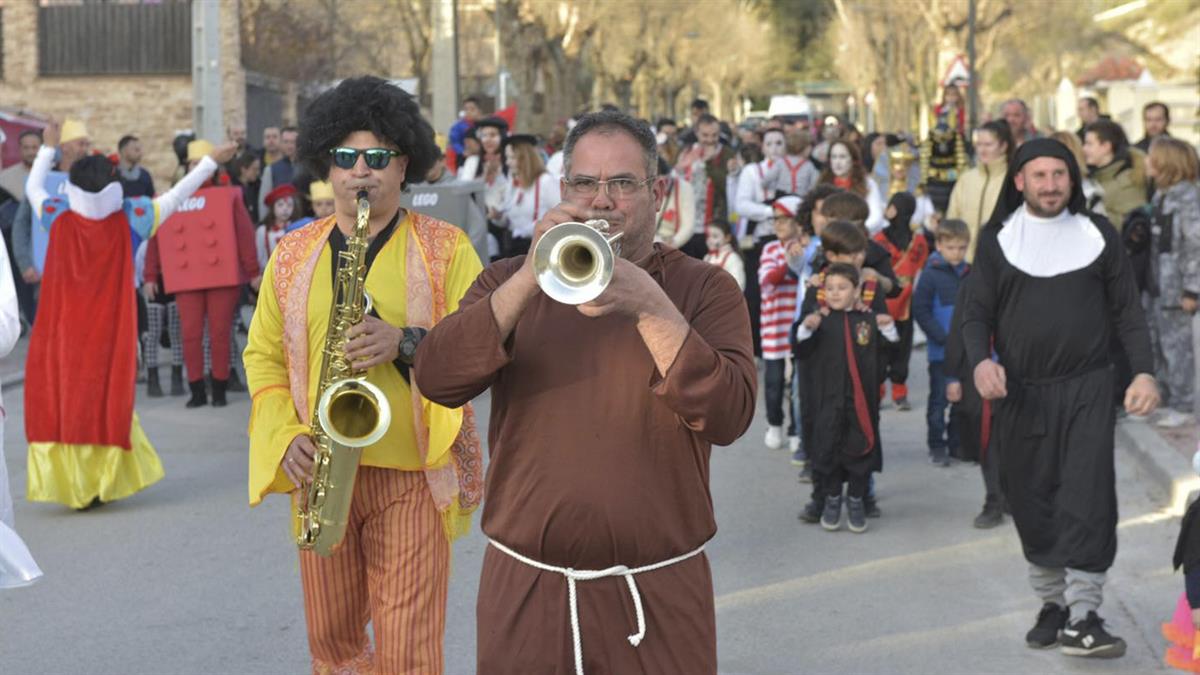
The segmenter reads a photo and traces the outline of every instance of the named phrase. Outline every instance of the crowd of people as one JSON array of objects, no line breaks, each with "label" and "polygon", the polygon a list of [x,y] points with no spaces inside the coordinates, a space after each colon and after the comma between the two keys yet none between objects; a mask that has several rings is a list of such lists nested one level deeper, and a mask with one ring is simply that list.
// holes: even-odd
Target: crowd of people
[{"label": "crowd of people", "polygon": [[[707,480],[710,445],[732,443],[750,427],[761,377],[768,449],[787,449],[807,492],[799,518],[828,530],[864,533],[882,513],[876,479],[884,465],[880,408],[913,409],[908,380],[914,345],[925,340],[929,383],[925,438],[931,464],[979,463],[985,489],[975,528],[996,527],[1012,514],[1042,609],[1026,644],[1081,656],[1119,657],[1126,648],[1097,615],[1106,571],[1115,557],[1116,507],[1111,434],[1118,413],[1146,417],[1167,428],[1195,421],[1193,318],[1200,300],[1200,167],[1195,148],[1169,135],[1169,108],[1154,102],[1143,110],[1147,137],[1134,144],[1091,98],[1080,100],[1078,132],[1036,130],[1022,100],[1004,101],[998,118],[968,130],[959,89],[947,87],[928,138],[860,130],[836,117],[784,116],[740,127],[719,119],[697,98],[688,122],[638,120],[611,106],[566,121],[544,136],[521,132],[470,97],[442,149],[412,98],[381,79],[350,78],[312,103],[299,127],[268,128],[258,149],[235,127],[221,145],[184,135],[173,142],[180,166],[171,188],[160,193],[142,164],[142,140],[125,135],[112,157],[95,153],[85,125],[70,119],[21,136],[22,162],[0,172],[1,208],[20,319],[33,329],[25,382],[30,498],[86,510],[131,495],[163,477],[159,461],[133,410],[135,377],[144,376],[147,396],[163,396],[158,349],[171,348],[170,396],[190,395],[186,407],[227,405],[226,392],[246,390],[236,370],[242,306],[254,305],[244,357],[251,397],[249,501],[297,491],[311,478],[316,451],[309,430],[330,307],[332,271],[352,231],[358,192],[366,189],[372,206],[365,283],[374,311],[350,332],[347,355],[393,402],[389,433],[364,451],[347,541],[331,558],[300,552],[313,668],[440,669],[450,542],[463,532],[485,489],[471,400],[490,387],[492,409],[483,529],[490,541],[480,590],[478,659],[488,672],[526,672],[569,665],[625,672],[715,672],[715,614],[704,544],[716,530]],[[599,299],[571,308],[540,294],[528,252],[557,223],[607,219],[623,237],[610,286]],[[409,184],[482,181],[491,261],[480,261],[462,231],[399,206]],[[624,583],[587,594],[588,612],[577,608],[576,586],[609,577]],[[626,594],[637,608],[636,633],[626,636]],[[80,337],[81,312],[104,327]],[[541,609],[570,596],[566,617]],[[547,634],[560,635],[563,649],[540,647]],[[604,350],[604,365],[574,355]],[[366,616],[375,622],[374,646],[365,636]]]},{"label": "crowd of people", "polygon": [[[744,292],[761,361],[767,448],[787,448],[812,493],[799,518],[831,530],[867,531],[868,518],[881,516],[873,477],[882,468],[879,411],[888,399],[901,412],[913,408],[907,384],[914,341],[925,341],[930,385],[925,410],[929,459],[936,467],[971,461],[981,466],[983,507],[972,523],[979,528],[997,527],[1012,512],[1024,541],[1061,528],[1060,514],[1028,514],[1004,498],[997,416],[1013,410],[981,394],[976,382],[977,356],[962,336],[971,319],[966,289],[989,221],[998,229],[1020,209],[1001,201],[1030,160],[1066,153],[1073,168],[1065,199],[1077,187],[1084,201],[1069,200],[1069,212],[1096,216],[1099,228],[1131,263],[1128,275],[1104,255],[1106,274],[1133,283],[1133,297],[1149,331],[1145,350],[1127,324],[1098,330],[1108,340],[1094,361],[1115,364],[1106,410],[1124,416],[1127,392],[1137,391],[1137,414],[1149,409],[1146,383],[1152,375],[1165,406],[1151,421],[1166,428],[1195,422],[1192,326],[1200,283],[1200,173],[1195,148],[1170,136],[1170,108],[1156,101],[1143,108],[1145,137],[1134,144],[1091,96],[1079,101],[1079,130],[1049,131],[1035,128],[1027,104],[1014,98],[997,106],[998,116],[968,130],[963,95],[951,84],[936,109],[929,138],[917,139],[902,133],[865,133],[835,117],[780,116],[756,125],[736,126],[711,115],[706,101],[696,99],[686,128],[670,118],[642,122],[656,133],[658,168],[666,190],[656,216],[655,240],[727,270]],[[487,181],[494,260],[522,254],[545,207],[511,211],[530,197],[530,186],[564,181],[561,136],[510,136],[506,120],[483,115],[475,99],[450,135],[462,140],[463,178]],[[1059,632],[1046,625],[1078,623],[1066,650],[1109,657],[1125,650],[1123,642],[1107,634],[1095,615],[1101,581],[1093,573],[1112,562],[1094,554],[1085,575],[1057,556],[1031,555],[1035,589],[1069,587],[1068,598],[1042,592],[1048,608],[1029,638],[1031,645],[1058,644]],[[534,155],[534,171],[519,175],[507,169],[514,137]],[[1124,303],[1125,284],[1105,288],[1119,320],[1139,322]],[[1090,462],[1111,469],[1111,440],[1087,439],[1101,450]],[[987,349],[1002,363],[1021,351],[1013,345],[995,344]],[[1062,266],[1033,257],[1031,276]],[[1076,366],[1038,363],[1026,375]],[[1002,338],[994,316],[985,314],[993,342]],[[1069,272],[1099,264],[1090,258],[1060,271]]]}]

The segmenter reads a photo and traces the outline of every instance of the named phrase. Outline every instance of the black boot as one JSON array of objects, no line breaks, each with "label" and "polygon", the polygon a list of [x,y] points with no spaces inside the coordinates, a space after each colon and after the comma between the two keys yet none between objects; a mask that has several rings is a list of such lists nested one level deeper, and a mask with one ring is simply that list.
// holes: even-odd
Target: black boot
[{"label": "black boot", "polygon": [[183,366],[177,365],[172,366],[171,379],[171,385],[170,396],[181,396],[186,394],[183,383]]},{"label": "black boot", "polygon": [[235,369],[231,367],[229,373],[226,390],[232,392],[246,392],[247,388],[245,384],[242,383]]},{"label": "black boot", "polygon": [[75,509],[78,512],[84,512],[89,511],[104,505],[105,503],[98,496],[93,498],[90,503],[82,507]]},{"label": "black boot", "polygon": [[212,405],[215,407],[223,407],[227,405],[226,396],[226,391],[229,380],[219,380],[214,377],[212,380]]},{"label": "black boot", "polygon": [[147,368],[147,395],[150,397],[161,397],[164,395],[159,380],[159,373],[157,368]]},{"label": "black boot", "polygon": [[205,383],[203,379],[191,382],[189,382],[189,387],[191,391],[191,397],[185,404],[185,408],[194,408],[207,405],[207,399]]}]

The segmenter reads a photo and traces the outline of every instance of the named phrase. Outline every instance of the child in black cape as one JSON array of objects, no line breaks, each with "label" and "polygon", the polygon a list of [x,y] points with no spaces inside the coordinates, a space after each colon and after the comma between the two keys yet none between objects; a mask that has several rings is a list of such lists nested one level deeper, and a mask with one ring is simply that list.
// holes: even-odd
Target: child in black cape
[{"label": "child in black cape", "polygon": [[[803,318],[826,306],[823,284],[825,273],[833,263],[848,263],[860,272],[860,285],[859,302],[879,314],[887,314],[884,296],[876,278],[862,279],[862,271],[867,254],[868,238],[864,228],[848,221],[836,220],[820,226],[821,247],[814,263],[813,272],[806,285],[802,302],[790,332],[790,340],[800,377],[799,388],[802,448],[812,447],[817,411],[810,408],[814,396],[810,391],[813,378],[806,370],[806,363],[799,360],[797,335]],[[826,491],[822,485],[822,477],[811,462],[806,462],[800,482],[812,482],[812,499],[804,507],[799,515],[800,520],[810,523],[819,523],[823,511]],[[878,511],[869,492],[865,503],[869,517],[878,517]]]},{"label": "child in black cape", "polygon": [[823,281],[825,305],[805,316],[797,329],[797,356],[805,362],[809,406],[814,419],[809,461],[813,464],[814,484],[824,488],[824,503],[821,524],[828,531],[840,529],[843,487],[846,487],[846,510],[849,529],[856,533],[866,532],[867,525],[864,501],[871,472],[882,469],[879,447],[878,378],[880,334],[890,342],[899,339],[891,316],[873,313],[859,302],[859,271],[853,264],[833,263],[825,270]]}]

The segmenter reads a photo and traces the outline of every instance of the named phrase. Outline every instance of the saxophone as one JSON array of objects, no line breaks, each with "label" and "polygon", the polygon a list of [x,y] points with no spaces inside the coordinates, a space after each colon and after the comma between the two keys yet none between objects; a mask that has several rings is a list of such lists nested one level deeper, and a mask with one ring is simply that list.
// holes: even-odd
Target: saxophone
[{"label": "saxophone", "polygon": [[391,417],[390,406],[382,390],[366,380],[364,373],[355,371],[345,352],[347,329],[358,323],[371,308],[371,299],[364,291],[370,210],[366,191],[357,194],[357,216],[353,234],[347,241],[347,250],[338,253],[333,303],[325,343],[318,391],[320,395],[311,419],[311,433],[316,449],[312,480],[297,508],[300,524],[297,545],[327,557],[343,539],[348,520],[356,475],[363,448],[378,441],[388,429]]}]

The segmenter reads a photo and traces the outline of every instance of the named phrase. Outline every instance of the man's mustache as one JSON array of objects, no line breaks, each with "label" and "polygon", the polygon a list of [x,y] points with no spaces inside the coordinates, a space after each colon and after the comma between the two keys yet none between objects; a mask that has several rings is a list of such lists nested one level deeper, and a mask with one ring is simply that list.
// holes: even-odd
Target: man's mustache
[{"label": "man's mustache", "polygon": [[625,224],[625,217],[622,212],[614,210],[596,209],[588,210],[586,218],[589,220],[604,220],[608,222],[611,227],[619,227]]}]

